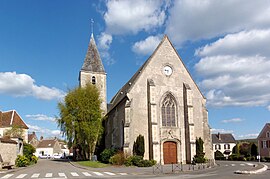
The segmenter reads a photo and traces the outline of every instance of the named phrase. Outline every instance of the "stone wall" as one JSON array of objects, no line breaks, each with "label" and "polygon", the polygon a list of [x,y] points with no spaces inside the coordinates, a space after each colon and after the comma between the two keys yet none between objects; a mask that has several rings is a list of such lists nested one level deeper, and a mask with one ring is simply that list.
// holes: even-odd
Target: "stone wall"
[{"label": "stone wall", "polygon": [[15,165],[15,161],[17,157],[17,144],[11,143],[1,143],[0,141],[0,154],[3,160],[3,162],[8,162],[12,165]]}]

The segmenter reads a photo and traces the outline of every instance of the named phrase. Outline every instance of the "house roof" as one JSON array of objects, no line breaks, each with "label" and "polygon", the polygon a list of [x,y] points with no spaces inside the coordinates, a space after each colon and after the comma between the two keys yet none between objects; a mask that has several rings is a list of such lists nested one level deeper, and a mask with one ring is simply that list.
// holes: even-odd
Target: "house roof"
[{"label": "house roof", "polygon": [[257,138],[263,137],[262,136],[263,133],[267,128],[270,129],[270,123],[266,123],[265,125],[259,134]]},{"label": "house roof", "polygon": [[2,112],[0,113],[1,117],[0,116],[1,121],[0,123],[0,127],[9,127],[16,126],[21,127],[25,129],[29,129],[28,127],[23,120],[15,110],[10,110],[12,111]]},{"label": "house roof", "polygon": [[28,134],[28,139],[29,143],[32,139],[36,138],[37,140],[37,137],[35,133],[36,132],[32,132],[34,133]]},{"label": "house roof", "polygon": [[[110,102],[109,108],[108,109],[108,113],[120,102],[125,98],[127,97],[127,93],[130,91],[133,86],[135,82],[143,71],[149,62],[151,60],[165,40],[168,40],[178,57],[182,63],[184,67],[187,71],[193,81],[194,81],[191,76],[189,72],[184,64],[181,59],[181,58],[176,50],[169,39],[167,35],[164,35],[163,39],[162,40],[156,48],[154,52],[152,54],[138,70],[131,78],[116,94],[112,99]],[[201,92],[196,83],[194,82],[199,91],[204,98],[205,98],[203,94]]]},{"label": "house roof", "polygon": [[57,141],[56,139],[45,139],[41,140],[37,146],[37,148],[53,148],[55,144]]},{"label": "house roof", "polygon": [[227,133],[229,134],[223,134],[217,133],[219,134],[212,134],[212,143],[236,143],[236,141],[233,136],[234,135]]},{"label": "house roof", "polygon": [[13,140],[9,139],[11,138],[7,138],[3,137],[5,138],[0,138],[0,143],[4,143],[17,144],[17,142]]},{"label": "house roof", "polygon": [[93,34],[92,33],[90,40],[88,47],[88,48],[81,71],[99,72],[105,73],[105,71],[99,54],[94,38]]}]

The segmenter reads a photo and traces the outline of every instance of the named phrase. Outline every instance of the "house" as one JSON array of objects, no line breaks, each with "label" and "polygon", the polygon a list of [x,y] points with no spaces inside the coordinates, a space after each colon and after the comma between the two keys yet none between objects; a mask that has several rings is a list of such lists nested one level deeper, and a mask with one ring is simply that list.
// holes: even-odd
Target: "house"
[{"label": "house", "polygon": [[79,77],[80,86],[83,87],[88,83],[96,85],[100,92],[101,107],[107,116],[105,123],[105,144],[106,148],[118,148],[123,150],[125,154],[132,155],[134,142],[139,135],[144,136],[145,144],[145,148],[144,159],[153,159],[163,164],[174,163],[191,163],[192,160],[196,153],[196,138],[202,138],[204,144],[205,156],[209,159],[213,159],[213,154],[209,123],[208,122],[208,112],[206,108],[206,99],[203,95],[184,64],[178,53],[167,36],[165,35],[161,42],[150,57],[115,95],[109,104],[110,108],[107,108],[106,101],[106,94],[107,90],[106,85],[106,73],[92,34],[85,59]]},{"label": "house", "polygon": [[259,155],[262,157],[270,157],[270,123],[266,123],[262,130],[261,131],[257,138],[258,142],[258,147]]},{"label": "house", "polygon": [[[2,112],[0,110],[0,137],[2,137],[6,135],[8,135],[13,138],[22,138],[24,142],[28,143],[28,127],[21,117],[20,116],[15,110],[10,110],[12,111]],[[12,131],[12,135],[8,133]]]},{"label": "house", "polygon": [[236,146],[236,141],[232,134],[223,134],[217,133],[219,134],[212,134],[212,141],[214,152],[219,151],[224,154],[224,155],[227,159],[228,157],[232,152],[233,147]]},{"label": "house", "polygon": [[30,133],[32,134],[28,134],[28,144],[30,144],[34,147],[36,148],[39,142],[39,141],[35,133],[35,132]]},{"label": "house", "polygon": [[48,156],[52,157],[54,153],[62,154],[61,146],[60,145],[57,139],[58,138],[50,139],[43,139],[41,136],[41,141],[40,139],[39,143],[36,148],[35,156],[39,157],[42,156]]}]

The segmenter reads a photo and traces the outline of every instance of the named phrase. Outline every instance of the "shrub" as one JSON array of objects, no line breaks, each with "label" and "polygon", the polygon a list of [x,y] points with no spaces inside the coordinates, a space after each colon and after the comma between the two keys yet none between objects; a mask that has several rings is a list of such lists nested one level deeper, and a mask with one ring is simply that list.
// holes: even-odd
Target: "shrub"
[{"label": "shrub", "polygon": [[270,157],[266,157],[264,158],[266,162],[270,162]]},{"label": "shrub", "polygon": [[109,162],[114,165],[123,165],[125,161],[125,157],[123,152],[121,152],[123,151],[119,152],[111,157],[110,156]]},{"label": "shrub", "polygon": [[144,138],[142,135],[139,135],[134,143],[133,148],[133,154],[139,156],[144,156],[145,149]]},{"label": "shrub", "polygon": [[15,161],[16,166],[19,167],[27,167],[25,166],[29,165],[29,163],[30,163],[28,158],[25,156],[18,155],[18,156]]},{"label": "shrub", "polygon": [[214,153],[215,159],[216,160],[225,160],[225,158],[223,154],[218,150]]},{"label": "shrub", "polygon": [[133,165],[138,166],[139,162],[144,159],[143,158],[142,156],[135,156],[137,155],[131,157],[133,158],[131,160]]},{"label": "shrub", "polygon": [[31,162],[33,163],[37,163],[38,159],[39,158],[33,155],[31,158]]},{"label": "shrub", "polygon": [[124,165],[127,166],[132,166],[134,164],[132,162],[133,156],[129,156],[131,157],[126,158],[124,162]]},{"label": "shrub", "polygon": [[127,166],[131,166],[146,167],[150,167],[156,164],[157,162],[154,160],[143,160],[143,157],[142,156],[138,156],[134,155],[136,156],[131,156],[126,159],[124,163]]},{"label": "shrub", "polygon": [[100,157],[100,161],[104,163],[109,163],[109,159],[116,153],[116,149],[112,149],[114,148],[110,149],[106,149],[101,152]]},{"label": "shrub", "polygon": [[234,161],[238,160],[238,156],[239,157],[237,154],[233,154],[229,156],[228,159],[229,160],[234,160]]}]

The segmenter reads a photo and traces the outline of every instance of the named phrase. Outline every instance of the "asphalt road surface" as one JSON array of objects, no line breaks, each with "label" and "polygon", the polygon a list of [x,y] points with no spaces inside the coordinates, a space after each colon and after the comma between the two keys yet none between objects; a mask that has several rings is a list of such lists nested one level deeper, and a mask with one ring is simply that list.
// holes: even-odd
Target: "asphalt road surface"
[{"label": "asphalt road surface", "polygon": [[180,172],[176,173],[164,172],[166,174],[158,174],[154,175],[151,168],[145,170],[143,174],[139,168],[136,174],[136,168],[124,168],[123,167],[121,171],[116,168],[112,167],[100,169],[85,169],[76,167],[72,165],[66,161],[60,161],[48,160],[44,159],[39,161],[36,165],[20,169],[16,169],[10,172],[6,173],[0,173],[0,179],[59,179],[68,178],[72,179],[99,178],[170,178],[174,179],[178,178],[189,179],[195,178],[206,179],[242,179],[250,178],[251,179],[270,179],[270,169],[264,172],[259,174],[246,175],[240,174],[234,174],[234,171],[239,170],[243,170],[252,168],[248,162],[237,162],[231,161],[217,162],[218,166],[213,168],[195,171]]}]

